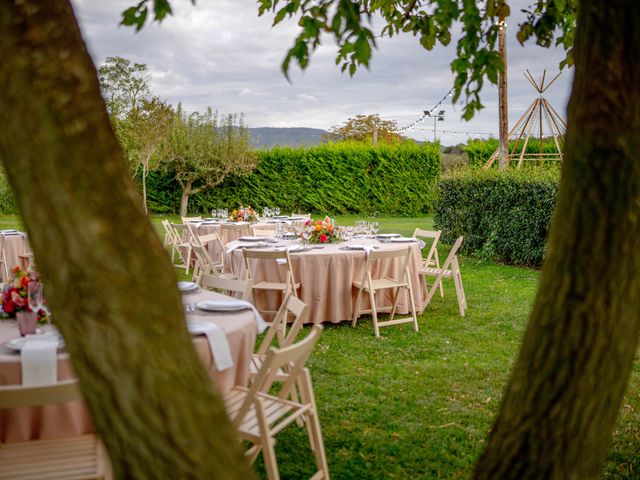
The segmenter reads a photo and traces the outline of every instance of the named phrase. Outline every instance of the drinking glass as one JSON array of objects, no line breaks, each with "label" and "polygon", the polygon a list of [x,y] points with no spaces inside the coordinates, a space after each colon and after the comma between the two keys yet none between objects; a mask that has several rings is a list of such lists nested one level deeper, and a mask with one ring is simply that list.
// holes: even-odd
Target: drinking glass
[{"label": "drinking glass", "polygon": [[372,222],[371,225],[372,228],[371,228],[373,235],[377,235],[379,232],[379,222]]},{"label": "drinking glass", "polygon": [[46,315],[48,325],[50,325],[50,315],[44,301],[44,288],[41,282],[36,280],[29,282],[28,287],[28,303],[31,310],[37,314],[40,310],[44,311]]},{"label": "drinking glass", "polygon": [[278,216],[280,215],[280,208],[278,207],[277,206],[274,210],[275,215]]},{"label": "drinking glass", "polygon": [[306,244],[307,242],[307,245],[312,236],[312,232],[311,229],[307,228],[302,232],[302,237]]},{"label": "drinking glass", "polygon": [[263,216],[266,220],[267,219],[271,216],[271,211],[269,207],[264,207],[263,212]]}]

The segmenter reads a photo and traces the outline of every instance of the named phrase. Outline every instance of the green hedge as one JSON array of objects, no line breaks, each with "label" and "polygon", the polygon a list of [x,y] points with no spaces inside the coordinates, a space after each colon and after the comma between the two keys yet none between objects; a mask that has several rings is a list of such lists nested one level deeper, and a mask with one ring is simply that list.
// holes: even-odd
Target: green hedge
[{"label": "green hedge", "polygon": [[512,264],[540,267],[543,259],[547,234],[555,204],[559,180],[559,167],[542,169],[532,168],[504,172],[474,168],[460,170],[442,178],[438,185],[438,197],[434,211],[434,223],[442,232],[442,240],[450,244],[460,235],[464,236],[463,250],[468,253]]},{"label": "green hedge", "polygon": [[14,197],[8,181],[4,173],[5,172],[0,171],[0,214],[9,215],[13,215],[17,213],[17,207],[15,203]]},{"label": "green hedge", "polygon": [[[498,149],[499,141],[493,137],[486,140],[469,140],[464,149],[467,155],[470,166],[484,166],[494,152]],[[542,153],[554,153],[558,151],[552,138],[545,138],[542,142]],[[536,153],[540,151],[539,141],[536,139],[530,139],[527,145],[526,153]],[[523,141],[519,141],[519,146],[515,152],[519,154],[522,150]],[[509,152],[513,149],[515,142],[511,141],[509,144]],[[498,165],[496,161],[494,165]]]},{"label": "green hedge", "polygon": [[[209,212],[212,208],[231,207],[242,204],[261,209],[266,206],[282,208],[284,212],[296,211],[327,213],[385,214],[410,216],[431,211],[435,197],[435,186],[440,175],[440,156],[438,147],[430,144],[422,145],[409,142],[398,145],[374,146],[352,143],[329,144],[310,148],[277,148],[260,151],[258,167],[249,176],[230,176],[218,187],[193,196],[189,203],[189,212],[194,213]],[[151,211],[160,213],[177,212],[179,205],[180,191],[169,173],[155,172],[149,178],[149,206]]]}]

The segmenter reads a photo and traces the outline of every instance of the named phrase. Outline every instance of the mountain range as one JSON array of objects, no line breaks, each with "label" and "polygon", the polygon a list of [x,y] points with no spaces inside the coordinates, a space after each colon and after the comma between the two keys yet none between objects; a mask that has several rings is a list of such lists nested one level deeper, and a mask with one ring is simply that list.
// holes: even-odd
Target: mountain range
[{"label": "mountain range", "polygon": [[325,130],[321,129],[300,127],[290,128],[259,127],[257,128],[248,128],[250,140],[253,146],[257,148],[270,148],[276,146],[312,146],[322,143],[322,135],[329,133]]}]

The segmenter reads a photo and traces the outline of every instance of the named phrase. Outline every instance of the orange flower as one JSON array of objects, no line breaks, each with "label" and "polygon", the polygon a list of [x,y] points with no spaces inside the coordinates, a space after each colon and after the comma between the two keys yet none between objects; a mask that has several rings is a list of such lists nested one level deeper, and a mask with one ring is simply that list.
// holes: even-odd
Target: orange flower
[{"label": "orange flower", "polygon": [[316,224],[315,229],[317,231],[321,231],[322,229],[322,228],[321,224]]}]

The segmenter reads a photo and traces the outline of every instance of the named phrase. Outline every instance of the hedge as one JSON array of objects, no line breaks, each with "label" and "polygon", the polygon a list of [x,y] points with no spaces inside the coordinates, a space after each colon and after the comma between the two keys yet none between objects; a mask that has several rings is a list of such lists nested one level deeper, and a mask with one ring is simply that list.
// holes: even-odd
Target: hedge
[{"label": "hedge", "polygon": [[[435,186],[440,176],[440,156],[438,147],[430,144],[420,145],[410,142],[401,144],[376,146],[351,143],[330,144],[309,148],[277,148],[259,151],[258,167],[248,176],[230,176],[218,187],[193,196],[189,203],[189,213],[205,213],[213,208],[232,207],[242,204],[261,209],[266,206],[282,208],[284,212],[379,214],[409,216],[431,212],[435,198]],[[154,172],[149,178],[148,188],[150,210],[159,213],[176,212],[179,206],[180,192],[170,173]]]},{"label": "hedge", "polygon": [[17,213],[17,207],[15,203],[14,197],[8,181],[3,171],[0,171],[0,214],[9,215],[13,215]]},{"label": "hedge", "polygon": [[531,168],[503,172],[492,169],[487,171],[477,167],[457,171],[442,178],[437,187],[438,195],[434,210],[434,223],[442,232],[442,241],[452,244],[459,235],[464,235],[463,252],[511,264],[539,267],[542,263],[547,235],[555,204],[560,172],[559,167]]},{"label": "hedge", "polygon": [[[464,149],[467,155],[469,166],[484,166],[493,153],[498,149],[499,141],[493,137],[486,140],[469,140]],[[558,151],[552,138],[544,138],[542,144],[542,153],[554,153]],[[530,139],[527,145],[526,153],[538,153],[540,150],[539,141],[536,139]],[[515,152],[519,154],[522,150],[523,141],[521,140],[518,147]],[[515,144],[515,141],[509,141],[509,151],[511,152]],[[546,163],[556,164],[558,162],[548,161]],[[524,161],[525,165],[532,162]],[[493,164],[497,166],[498,161]]]}]

